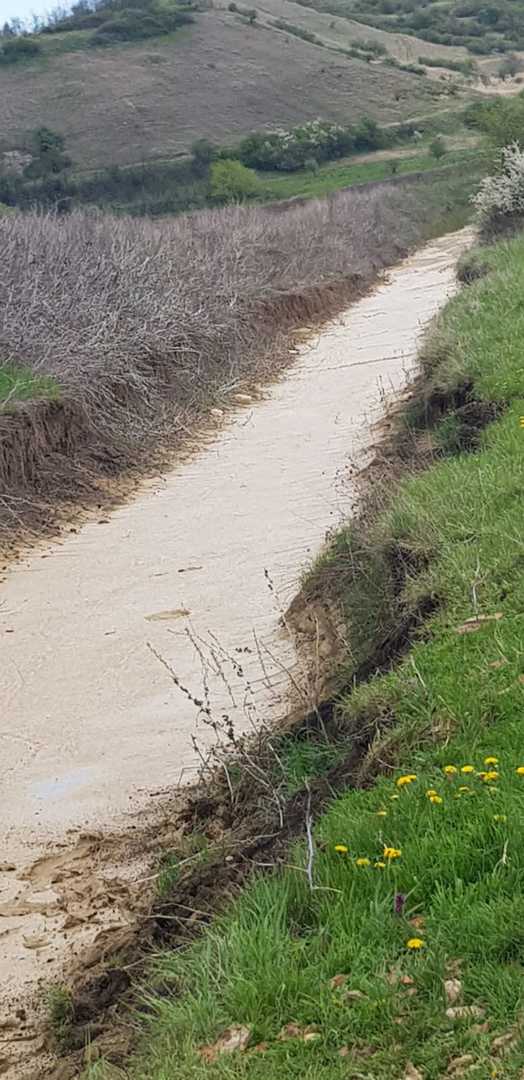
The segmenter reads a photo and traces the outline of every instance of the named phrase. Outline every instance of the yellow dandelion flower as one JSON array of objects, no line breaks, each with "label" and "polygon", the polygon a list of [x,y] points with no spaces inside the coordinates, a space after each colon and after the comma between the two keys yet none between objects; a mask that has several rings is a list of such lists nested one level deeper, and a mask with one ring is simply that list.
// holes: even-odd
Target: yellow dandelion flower
[{"label": "yellow dandelion flower", "polygon": [[339,853],[340,854],[347,854],[349,849],[346,845],[342,844],[336,844],[334,847],[335,852]]},{"label": "yellow dandelion flower", "polygon": [[374,867],[376,868],[380,868],[381,869],[386,868],[386,863],[385,863],[382,861],[378,861],[374,863]]},{"label": "yellow dandelion flower", "polygon": [[430,796],[430,802],[433,804],[442,804],[443,800],[438,794],[436,794]]},{"label": "yellow dandelion flower", "polygon": [[397,778],[396,783],[397,787],[401,788],[408,785],[417,779],[416,774],[407,774]]},{"label": "yellow dandelion flower", "polygon": [[411,950],[419,950],[423,948],[425,944],[422,938],[414,937],[409,939],[406,943],[406,947]]},{"label": "yellow dandelion flower", "polygon": [[443,772],[447,775],[449,776],[457,774],[458,770],[456,766],[450,764],[443,767]]},{"label": "yellow dandelion flower", "polygon": [[524,776],[524,766],[520,766],[516,769],[516,773],[521,776]]},{"label": "yellow dandelion flower", "polygon": [[480,774],[482,779],[484,783],[490,783],[499,779],[499,774],[496,770],[491,770]]},{"label": "yellow dandelion flower", "polygon": [[470,774],[474,772],[475,770],[473,765],[467,764],[463,766],[462,766],[460,770],[462,774]]},{"label": "yellow dandelion flower", "polygon": [[487,766],[498,766],[499,762],[497,758],[493,756],[489,756],[484,759],[484,764]]},{"label": "yellow dandelion flower", "polygon": [[366,867],[370,866],[370,859],[366,857],[360,857],[356,859],[356,866],[361,867]]},{"label": "yellow dandelion flower", "polygon": [[497,823],[504,823],[508,820],[505,814],[497,814],[493,816],[493,821]]},{"label": "yellow dandelion flower", "polygon": [[428,789],[425,794],[429,799],[433,796],[438,795],[438,792],[434,789]]},{"label": "yellow dandelion flower", "polygon": [[384,817],[387,816],[387,810],[383,809],[378,809],[380,810],[376,811],[376,816]]},{"label": "yellow dandelion flower", "polygon": [[383,854],[385,859],[392,860],[399,858],[401,855],[401,849],[397,849],[393,847],[388,846],[384,846]]}]

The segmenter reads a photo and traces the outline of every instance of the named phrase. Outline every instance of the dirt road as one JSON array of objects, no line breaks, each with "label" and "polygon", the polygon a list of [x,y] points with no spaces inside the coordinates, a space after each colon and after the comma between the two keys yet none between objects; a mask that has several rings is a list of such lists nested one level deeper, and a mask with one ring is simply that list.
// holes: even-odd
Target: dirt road
[{"label": "dirt road", "polygon": [[303,568],[319,550],[326,534],[351,509],[352,487],[347,471],[362,453],[382,394],[400,388],[413,364],[419,332],[454,287],[454,263],[471,238],[463,232],[434,241],[391,272],[382,285],[317,334],[304,339],[292,368],[261,400],[246,401],[200,453],[144,487],[139,495],[106,518],[92,520],[60,541],[45,544],[12,567],[0,589],[0,670],[2,767],[0,817],[4,832],[0,875],[0,994],[32,986],[36,972],[52,971],[60,951],[63,905],[55,905],[59,876],[47,862],[38,874],[27,870],[45,845],[77,842],[81,831],[126,824],[152,793],[191,778],[198,763],[195,736],[203,753],[213,734],[205,720],[227,716],[240,728],[283,711],[297,661],[279,616],[293,596]]}]

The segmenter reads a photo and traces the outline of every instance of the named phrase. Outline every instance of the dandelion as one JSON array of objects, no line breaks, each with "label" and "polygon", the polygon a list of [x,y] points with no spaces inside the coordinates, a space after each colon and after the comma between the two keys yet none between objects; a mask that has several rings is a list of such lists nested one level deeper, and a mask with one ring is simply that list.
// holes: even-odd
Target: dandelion
[{"label": "dandelion", "polygon": [[516,769],[516,773],[521,776],[524,776],[524,766],[520,766]]},{"label": "dandelion", "polygon": [[433,804],[442,804],[443,800],[438,794],[436,794],[430,796],[430,802]]},{"label": "dandelion", "polygon": [[473,765],[467,764],[463,766],[462,766],[460,770],[462,774],[472,774],[475,770]]},{"label": "dandelion", "polygon": [[434,789],[429,789],[426,791],[426,795],[429,799],[433,796],[438,795],[438,792]]},{"label": "dandelion", "polygon": [[487,766],[498,766],[499,762],[497,758],[493,756],[489,756],[484,759],[484,764]]},{"label": "dandelion", "polygon": [[408,785],[417,779],[416,774],[408,774],[399,777],[396,781],[396,785],[400,788]]},{"label": "dandelion", "polygon": [[451,776],[457,774],[458,770],[456,766],[450,764],[443,767],[443,771],[446,775]]},{"label": "dandelion", "polygon": [[387,816],[387,810],[384,809],[380,809],[376,812],[376,816],[383,817]]},{"label": "dandelion", "polygon": [[508,820],[505,814],[497,814],[493,816],[493,821],[497,823],[504,823]]},{"label": "dandelion", "polygon": [[342,844],[336,844],[334,847],[335,852],[339,854],[347,854],[349,849],[346,845]]},{"label": "dandelion", "polygon": [[366,867],[370,866],[370,859],[366,857],[360,857],[356,859],[356,866],[361,867]]},{"label": "dandelion", "polygon": [[406,947],[411,950],[419,950],[423,948],[425,944],[422,938],[414,937],[409,939],[406,943]]},{"label": "dandelion", "polygon": [[401,849],[397,849],[393,847],[388,846],[384,846],[383,857],[388,860],[393,860],[399,858],[401,855]]},{"label": "dandelion", "polygon": [[490,783],[499,779],[499,773],[494,770],[490,770],[479,774],[484,783]]},{"label": "dandelion", "polygon": [[377,868],[382,869],[386,868],[386,864],[382,861],[378,861],[374,863],[374,867]]}]

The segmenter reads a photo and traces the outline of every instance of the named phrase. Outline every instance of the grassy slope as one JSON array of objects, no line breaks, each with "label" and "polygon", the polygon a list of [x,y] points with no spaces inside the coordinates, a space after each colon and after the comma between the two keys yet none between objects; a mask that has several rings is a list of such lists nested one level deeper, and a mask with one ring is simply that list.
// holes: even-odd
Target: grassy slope
[{"label": "grassy slope", "polygon": [[260,173],[259,178],[264,195],[272,199],[278,199],[296,196],[318,197],[342,187],[390,179],[392,172],[392,162],[395,164],[396,175],[407,175],[413,172],[422,172],[445,166],[451,166],[463,164],[465,169],[471,169],[481,158],[483,152],[476,149],[460,150],[449,153],[438,163],[427,151],[401,156],[392,151],[386,156],[377,155],[376,160],[360,162],[358,157],[340,162],[333,162],[323,165],[314,173],[303,170],[289,175]]},{"label": "grassy slope", "polygon": [[[292,24],[301,26],[314,33],[322,40],[344,47],[366,42],[373,41],[384,46],[389,54],[404,63],[417,63],[418,57],[422,55],[459,60],[465,59],[468,55],[467,50],[460,47],[436,45],[409,35],[400,33],[392,33],[382,29],[363,24],[341,14],[343,6],[341,1],[339,15],[330,12],[328,2],[322,7],[322,0],[308,7],[290,0],[261,0],[256,9],[264,15],[269,14],[275,17],[282,17]],[[345,4],[344,10],[349,12],[349,4]],[[333,11],[337,0],[333,0]]]},{"label": "grassy slope", "polygon": [[[524,856],[521,839],[524,810],[524,778],[515,771],[524,764],[522,613],[524,609],[522,526],[524,380],[522,366],[524,238],[489,251],[492,273],[448,303],[424,353],[427,393],[443,392],[449,400],[467,380],[475,399],[505,406],[504,415],[486,429],[477,452],[448,457],[397,486],[394,498],[364,533],[352,525],[340,533],[327,560],[334,570],[353,635],[347,674],[371,653],[393,615],[431,595],[439,607],[405,658],[391,671],[341,696],[341,726],[381,721],[382,734],[371,753],[378,779],[366,790],[353,790],[336,799],[317,825],[313,893],[307,886],[304,849],[289,854],[290,868],[260,880],[187,951],[164,955],[160,967],[173,995],[151,998],[152,1017],[141,1055],[124,1074],[134,1080],[170,1080],[194,1078],[323,1078],[362,1077],[436,1080],[459,1055],[470,1055],[468,1077],[520,1077],[524,1061],[519,1015],[522,997]],[[195,1051],[233,1023],[253,1025],[252,1043],[267,1042],[265,1052],[226,1055],[210,1066]],[[450,1020],[443,984],[446,977],[460,980],[459,1003],[483,1010],[482,1015]],[[388,556],[403,551],[408,576],[392,607]],[[282,1026],[314,1025],[319,1038],[277,1040]],[[499,614],[469,634],[456,632],[466,618]],[[447,445],[454,420],[439,420],[434,436]],[[482,780],[485,756],[498,758],[491,781]],[[495,1040],[518,1024],[503,1056]],[[348,974],[346,986],[334,990],[329,981],[338,974]],[[383,859],[384,843],[402,852],[397,859]],[[403,772],[417,778],[400,789],[394,781]],[[403,913],[395,914],[395,895],[406,896]],[[123,1075],[97,1065],[93,1076]],[[406,947],[412,937],[424,940],[420,951]],[[446,765],[476,770],[445,775]],[[425,793],[433,788],[443,801],[432,803]],[[335,852],[336,844],[347,845],[348,854]],[[356,857],[370,859],[370,865],[357,866]],[[347,988],[364,996],[347,999]]]},{"label": "grassy slope", "polygon": [[229,12],[214,10],[201,13],[196,22],[168,37],[138,44],[65,53],[0,71],[0,151],[25,145],[30,131],[44,123],[65,135],[68,149],[77,167],[86,168],[172,157],[187,150],[196,138],[206,136],[218,143],[235,142],[240,136],[265,125],[289,125],[315,117],[351,122],[366,114],[387,123],[432,110],[439,87],[425,78],[355,60],[279,32],[247,24]]},{"label": "grassy slope", "polygon": [[396,33],[416,35],[433,43],[475,48],[481,38],[489,42],[486,53],[502,42],[509,49],[522,48],[524,29],[524,6],[521,0],[511,0],[511,4],[499,1],[490,8],[490,16],[486,19],[486,7],[478,0],[466,6],[458,0],[427,0],[422,9],[416,3],[394,6],[392,11],[384,12],[383,5],[375,0],[307,0],[307,5],[324,12],[328,12],[371,23],[384,30]]}]

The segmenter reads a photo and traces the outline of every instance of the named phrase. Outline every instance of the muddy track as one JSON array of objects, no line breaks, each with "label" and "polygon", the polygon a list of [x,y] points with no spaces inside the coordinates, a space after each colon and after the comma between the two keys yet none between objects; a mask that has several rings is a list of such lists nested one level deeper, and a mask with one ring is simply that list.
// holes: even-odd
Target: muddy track
[{"label": "muddy track", "polygon": [[317,334],[307,328],[293,368],[262,399],[247,401],[203,452],[147,485],[134,499],[107,518],[90,520],[62,541],[43,545],[10,569],[0,595],[3,774],[0,813],[5,829],[0,879],[0,1069],[18,1080],[44,1052],[39,1029],[25,1003],[76,958],[87,967],[126,945],[139,917],[147,920],[151,858],[173,841],[174,810],[166,795],[192,776],[218,736],[279,720],[298,699],[303,710],[319,696],[326,661],[335,646],[321,631],[306,673],[282,618],[298,587],[302,568],[321,548],[326,532],[350,512],[355,494],[351,468],[364,462],[370,424],[379,414],[385,395],[402,387],[414,363],[420,330],[454,288],[454,264],[471,237],[462,232],[433,242],[390,272],[384,283]]}]

